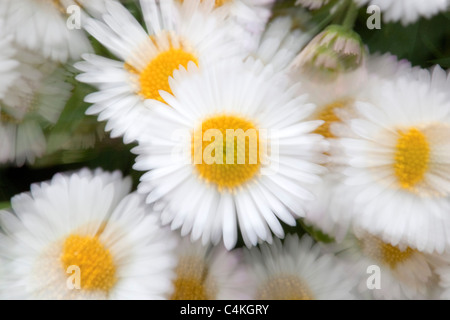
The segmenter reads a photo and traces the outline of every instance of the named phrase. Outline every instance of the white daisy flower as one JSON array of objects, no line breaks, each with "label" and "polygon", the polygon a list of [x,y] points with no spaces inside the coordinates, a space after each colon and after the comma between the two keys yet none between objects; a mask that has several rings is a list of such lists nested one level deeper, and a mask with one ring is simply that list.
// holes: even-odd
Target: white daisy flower
[{"label": "white daisy flower", "polygon": [[39,52],[46,58],[59,62],[65,63],[70,59],[75,60],[79,60],[81,54],[92,51],[91,45],[84,31],[79,28],[68,28],[68,22],[69,16],[67,10],[69,4],[74,4],[82,2],[74,1],[65,2],[56,0],[49,1],[35,0],[2,0],[0,3],[0,18],[4,19],[6,32],[14,36],[15,43],[19,46],[32,51]]},{"label": "white daisy flower", "polygon": [[164,102],[160,94],[160,90],[170,92],[169,77],[181,66],[186,67],[191,60],[201,68],[210,63],[237,54],[240,49],[231,37],[224,16],[218,10],[214,10],[212,0],[204,1],[186,0],[180,7],[172,0],[158,3],[154,0],[142,0],[141,4],[148,34],[121,4],[107,1],[106,5],[108,13],[103,16],[104,22],[90,19],[87,23],[86,29],[122,61],[116,61],[93,55],[84,55],[85,62],[79,63],[75,66],[84,73],[78,76],[77,80],[95,85],[99,88],[99,92],[87,96],[86,101],[95,104],[88,109],[87,114],[99,114],[99,121],[108,120],[106,130],[111,131],[111,136],[116,137],[124,135],[124,142],[131,142],[136,139],[141,129],[136,124],[143,113],[149,112],[142,104],[144,99],[153,99]]},{"label": "white daisy flower", "polygon": [[62,68],[58,68],[52,63],[48,63],[41,58],[24,51],[14,57],[21,63],[17,68],[20,75],[10,86],[8,91],[0,101],[0,137],[2,144],[0,151],[0,163],[13,162],[19,166],[26,162],[33,163],[37,157],[41,157],[46,152],[46,139],[43,132],[45,128],[57,122],[64,107],[71,94],[72,85],[65,81],[66,73]]},{"label": "white daisy flower", "polygon": [[381,14],[385,22],[395,22],[400,21],[404,26],[416,22],[421,17],[429,18],[439,13],[440,12],[448,10],[449,6],[448,0],[430,0],[426,1],[420,0],[353,0],[359,5],[377,5],[381,10]]},{"label": "white daisy flower", "polygon": [[0,294],[2,299],[163,299],[172,289],[172,281],[176,259],[173,251],[176,243],[169,230],[160,228],[155,215],[151,215],[142,197],[135,193],[129,194],[132,180],[123,178],[119,172],[107,173],[99,169],[94,172],[85,169],[70,175],[56,174],[51,181],[32,185],[30,193],[24,193],[11,198],[12,211],[0,211],[0,221],[3,233],[0,249],[0,254],[7,262],[5,266],[5,276],[0,281]]},{"label": "white daisy flower", "polygon": [[356,299],[352,292],[356,283],[353,276],[345,271],[344,266],[333,254],[324,252],[323,248],[318,244],[314,244],[313,240],[308,236],[304,236],[300,239],[295,235],[288,235],[282,245],[280,239],[275,239],[272,245],[262,244],[260,249],[252,248],[247,257],[249,266],[254,279],[254,298],[258,300],[345,300]]},{"label": "white daisy flower", "polygon": [[345,240],[340,248],[341,252],[339,256],[347,261],[349,270],[360,278],[359,283],[358,290],[362,296],[367,299],[428,299],[435,285],[433,279],[432,266],[427,255],[419,251],[403,245],[398,246],[394,246],[365,231],[359,230],[355,230],[355,234],[350,234]]},{"label": "white daisy flower", "polygon": [[177,253],[178,261],[176,269],[176,277],[174,281],[174,290],[169,298],[172,300],[237,300],[250,299],[250,293],[248,290],[250,283],[250,278],[242,261],[242,253],[240,249],[236,249],[232,251],[227,251],[222,245],[214,246],[204,246],[199,242],[192,243],[189,238],[182,238],[177,248]]},{"label": "white daisy flower", "polygon": [[343,158],[342,149],[336,141],[336,137],[340,135],[351,134],[350,130],[341,124],[342,122],[356,117],[356,110],[354,110],[354,101],[366,101],[373,89],[378,87],[388,79],[402,75],[408,75],[412,74],[411,65],[406,61],[398,61],[396,57],[389,54],[374,54],[368,56],[364,65],[353,72],[341,74],[333,81],[308,81],[308,75],[293,69],[292,77],[303,83],[302,92],[309,94],[309,100],[317,106],[316,112],[311,115],[310,120],[323,120],[324,124],[318,128],[315,132],[328,139],[330,143],[330,149],[327,153],[331,156],[327,166],[329,172],[325,175],[323,184],[318,185],[313,189],[317,199],[309,203],[306,213],[306,221],[340,241],[344,238],[352,219],[351,212],[353,200],[353,191],[348,189],[355,187],[345,186],[343,182],[345,178],[342,174],[342,164]]},{"label": "white daisy flower", "polygon": [[154,109],[154,114],[143,122],[147,129],[141,133],[138,147],[133,151],[138,154],[135,166],[137,170],[149,171],[142,177],[138,191],[148,194],[147,203],[157,203],[162,212],[162,223],[171,223],[172,229],[180,228],[183,236],[192,231],[191,237],[195,241],[201,237],[204,243],[218,243],[222,235],[226,247],[230,249],[235,246],[239,228],[246,246],[256,245],[259,240],[271,241],[271,229],[279,238],[285,235],[278,218],[291,226],[296,224],[295,217],[304,216],[304,202],[313,198],[309,190],[311,186],[321,181],[318,175],[325,169],[317,163],[323,161],[324,142],[321,136],[310,134],[322,121],[304,121],[314,110],[314,106],[305,102],[306,96],[297,94],[298,87],[293,87],[279,75],[272,73],[270,68],[262,66],[260,62],[247,61],[246,66],[238,59],[219,64],[207,70],[198,70],[193,62],[187,68],[176,72],[170,82],[174,96],[162,91],[161,96],[172,108],[153,100],[147,101],[149,107]]},{"label": "white daisy flower", "polygon": [[266,65],[271,64],[275,70],[284,70],[289,66],[300,51],[310,39],[310,35],[296,27],[295,29],[294,20],[290,17],[278,17],[269,23],[259,42],[258,46],[254,53],[251,54],[251,56],[261,60]]},{"label": "white daisy flower", "polygon": [[450,244],[450,234],[446,231],[450,226],[450,219],[446,213],[450,208],[450,182],[449,178],[450,162],[448,150],[450,138],[450,101],[449,97],[450,77],[437,66],[431,74],[425,71],[413,72],[411,76],[404,76],[383,83],[376,87],[371,87],[372,97],[363,102],[359,101],[355,102],[357,118],[346,122],[351,135],[338,141],[346,157],[346,184],[353,186],[354,208],[354,223],[394,245],[405,242],[410,247],[429,252],[436,250],[442,253]]}]

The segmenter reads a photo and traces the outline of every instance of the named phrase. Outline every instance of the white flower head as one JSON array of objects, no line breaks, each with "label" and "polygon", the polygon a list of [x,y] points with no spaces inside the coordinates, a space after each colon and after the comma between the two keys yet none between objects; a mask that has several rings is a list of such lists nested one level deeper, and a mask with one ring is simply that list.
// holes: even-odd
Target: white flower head
[{"label": "white flower head", "polygon": [[14,56],[19,63],[17,70],[19,75],[10,85],[9,89],[0,101],[0,136],[3,143],[0,152],[0,163],[12,162],[20,166],[26,163],[33,163],[37,157],[44,156],[46,149],[46,138],[43,130],[56,123],[65,105],[71,94],[72,85],[66,82],[66,71],[55,64],[48,62],[42,58],[26,51],[22,50]]},{"label": "white flower head", "polygon": [[258,300],[346,300],[356,299],[352,292],[356,284],[357,277],[346,271],[343,263],[333,254],[328,252],[319,244],[315,244],[311,238],[305,235],[301,239],[293,235],[288,235],[283,243],[277,238],[272,245],[266,244],[261,245],[260,249],[252,248],[247,255],[247,262],[254,278],[254,298]]},{"label": "white flower head", "polygon": [[1,236],[0,256],[5,260],[5,276],[0,279],[0,287],[9,289],[0,291],[2,299],[163,299],[172,289],[172,282],[176,260],[174,252],[175,240],[168,229],[161,228],[155,215],[151,215],[142,197],[135,193],[130,194],[131,180],[123,177],[119,172],[108,173],[99,169],[94,171],[85,169],[71,174],[56,174],[51,181],[32,185],[29,193],[22,193],[11,199],[12,210],[0,212]]},{"label": "white flower head", "polygon": [[250,299],[251,292],[249,290],[251,281],[243,262],[242,249],[236,249],[232,251],[228,251],[223,245],[211,246],[203,246],[201,242],[191,242],[190,239],[185,237],[180,239],[176,252],[178,260],[174,282],[174,289],[170,298],[173,300],[237,300]]},{"label": "white flower head", "polygon": [[426,299],[431,298],[436,284],[434,279],[433,268],[431,257],[427,254],[403,245],[394,246],[371,234],[361,229],[355,229],[354,234],[348,234],[346,238],[336,250],[340,251],[339,255],[347,264],[348,269],[359,279],[358,290],[359,294],[366,299],[383,299],[390,300],[394,299],[398,300],[405,299]]},{"label": "white flower head", "polygon": [[448,174],[450,168],[449,149],[450,127],[450,101],[449,96],[450,80],[445,71],[436,66],[432,72],[424,71],[414,71],[409,75],[400,76],[371,88],[372,96],[366,99],[355,102],[357,116],[347,122],[349,135],[344,134],[338,142],[344,153],[347,167],[344,171],[346,178],[346,184],[354,186],[352,190],[354,198],[353,223],[380,237],[393,245],[404,244],[421,251],[434,251],[443,252],[450,244],[450,234],[446,231],[449,227],[450,221],[446,213],[450,208],[450,182]]},{"label": "white flower head", "polygon": [[325,122],[314,131],[329,140],[330,147],[327,153],[330,157],[327,163],[328,172],[324,177],[324,182],[314,188],[316,199],[308,204],[306,212],[306,221],[326,233],[334,237],[338,241],[342,241],[352,221],[353,193],[358,190],[350,190],[358,187],[346,185],[342,165],[346,160],[343,150],[336,138],[342,135],[352,135],[351,130],[343,124],[358,116],[355,107],[355,101],[366,101],[371,94],[374,88],[379,88],[384,81],[404,75],[412,75],[413,71],[410,64],[405,61],[398,61],[396,57],[389,54],[373,54],[368,56],[365,63],[359,68],[352,72],[339,75],[334,81],[310,81],[308,74],[302,73],[297,70],[292,70],[293,79],[302,83],[301,92],[308,94],[311,102],[317,105],[316,111],[310,116],[310,120],[321,120]]},{"label": "white flower head", "polygon": [[138,190],[148,195],[148,203],[157,203],[162,212],[163,223],[170,223],[173,229],[181,228],[182,235],[190,233],[193,240],[202,239],[204,243],[218,243],[222,237],[226,247],[230,249],[235,246],[239,229],[247,246],[256,245],[259,240],[270,241],[272,232],[279,237],[284,237],[284,231],[278,219],[295,226],[295,217],[303,216],[305,201],[311,199],[310,187],[321,182],[319,174],[325,171],[320,164],[324,159],[322,152],[327,148],[321,136],[310,134],[322,121],[303,121],[314,111],[314,106],[305,102],[306,95],[297,96],[298,86],[293,86],[280,74],[273,73],[270,67],[264,67],[261,62],[248,60],[244,65],[240,59],[222,63],[203,71],[191,63],[186,70],[176,71],[170,82],[174,96],[161,91],[163,98],[171,108],[154,100],[148,100],[148,107],[153,108],[153,116],[142,120],[145,128],[141,133],[138,147],[133,150],[138,155],[134,169],[148,171],[142,178]]},{"label": "white flower head", "polygon": [[4,28],[9,34],[13,35],[16,45],[31,51],[37,52],[46,58],[56,62],[60,62],[64,63],[70,60],[79,60],[82,53],[92,52],[92,48],[88,39],[85,33],[81,28],[82,23],[81,18],[84,14],[80,7],[80,23],[78,27],[68,28],[69,15],[67,9],[70,5],[74,5],[84,1],[65,1],[53,0],[49,1],[35,0],[3,0],[0,4],[0,19],[4,19]]}]

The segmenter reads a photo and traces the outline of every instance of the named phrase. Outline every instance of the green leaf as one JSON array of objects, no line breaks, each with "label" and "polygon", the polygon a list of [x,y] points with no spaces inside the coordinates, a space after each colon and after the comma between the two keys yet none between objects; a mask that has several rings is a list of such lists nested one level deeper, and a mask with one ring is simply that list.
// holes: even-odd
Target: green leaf
[{"label": "green leaf", "polygon": [[359,18],[356,30],[361,36],[364,43],[368,46],[371,53],[379,52],[384,53],[389,52],[395,55],[400,59],[407,59],[414,65],[425,67],[430,67],[434,60],[446,58],[450,56],[450,26],[445,15],[438,15],[429,20],[425,19],[421,19],[417,23],[409,25],[405,27],[399,23],[382,23],[382,30],[370,30],[365,26],[368,15],[364,12],[360,12]]},{"label": "green leaf", "polygon": [[428,61],[433,64],[439,64],[441,67],[446,68],[450,68],[450,57],[445,58],[433,60]]}]

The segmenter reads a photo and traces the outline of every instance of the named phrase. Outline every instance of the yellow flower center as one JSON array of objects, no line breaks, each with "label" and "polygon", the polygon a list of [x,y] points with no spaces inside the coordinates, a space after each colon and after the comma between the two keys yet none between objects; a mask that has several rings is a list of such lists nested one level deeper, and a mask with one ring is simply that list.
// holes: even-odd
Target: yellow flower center
[{"label": "yellow flower center", "polygon": [[368,234],[361,240],[362,244],[363,250],[367,255],[373,259],[382,263],[388,266],[392,269],[395,269],[399,264],[408,260],[416,251],[408,247],[406,249],[402,250],[399,248],[383,241],[377,237]]},{"label": "yellow flower center", "polygon": [[[194,54],[185,49],[183,45],[179,48],[170,47],[172,48],[161,52],[149,62],[147,66],[141,71],[137,70],[128,63],[125,64],[125,68],[130,72],[139,75],[140,93],[145,99],[154,99],[162,102],[166,101],[160,96],[159,91],[162,90],[172,94],[172,91],[169,84],[169,77],[173,76],[174,71],[179,69],[181,65],[182,67],[187,68],[189,62],[191,61],[198,65],[198,61]],[[152,42],[156,43],[154,38],[152,38]]]},{"label": "yellow flower center", "polygon": [[16,124],[20,124],[22,121],[10,115],[2,110],[0,110],[0,122],[7,123]]},{"label": "yellow flower center", "polygon": [[208,274],[208,269],[203,260],[195,257],[182,257],[179,262],[176,271],[176,278],[174,281],[174,292],[171,297],[171,300],[213,300],[215,295],[211,288],[208,288],[205,282]]},{"label": "yellow flower center", "polygon": [[215,3],[216,7],[218,7],[230,2],[234,0],[216,0]]},{"label": "yellow flower center", "polygon": [[106,292],[113,288],[117,280],[116,275],[116,267],[111,254],[104,246],[97,237],[74,235],[70,235],[65,239],[61,256],[61,261],[65,272],[72,266],[78,267],[80,271],[80,285],[82,289],[89,290],[100,290]]},{"label": "yellow flower center", "polygon": [[242,185],[250,180],[259,172],[260,166],[260,153],[259,132],[253,123],[247,120],[237,116],[222,115],[210,118],[204,121],[199,129],[195,130],[192,143],[192,153],[195,166],[200,177],[209,183],[216,185],[219,190],[227,189],[231,190]]},{"label": "yellow flower center", "polygon": [[396,176],[402,188],[407,189],[412,189],[416,185],[424,180],[425,175],[429,167],[430,157],[430,147],[426,136],[419,130],[415,128],[412,128],[404,132],[400,131],[398,132],[399,136],[396,147],[394,168]]},{"label": "yellow flower center", "polygon": [[309,288],[305,285],[303,281],[296,276],[290,275],[281,275],[268,280],[258,291],[256,299],[259,300],[314,300]]},{"label": "yellow flower center", "polygon": [[335,110],[338,109],[343,109],[347,107],[348,103],[347,101],[335,101],[325,106],[315,117],[317,119],[325,122],[313,132],[319,134],[326,138],[335,138],[334,134],[330,130],[333,123],[339,122],[342,120],[336,115]]}]

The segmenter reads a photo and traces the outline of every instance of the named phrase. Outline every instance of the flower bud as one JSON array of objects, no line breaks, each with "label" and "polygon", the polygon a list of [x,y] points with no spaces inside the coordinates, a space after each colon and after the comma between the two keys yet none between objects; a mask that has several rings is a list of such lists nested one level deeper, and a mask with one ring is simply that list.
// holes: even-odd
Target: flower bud
[{"label": "flower bud", "polygon": [[339,74],[350,72],[360,67],[364,61],[365,50],[359,35],[353,31],[337,25],[333,25],[328,27],[318,35],[304,48],[291,65],[291,69],[309,73],[314,78],[319,78],[319,80],[334,80]]}]

